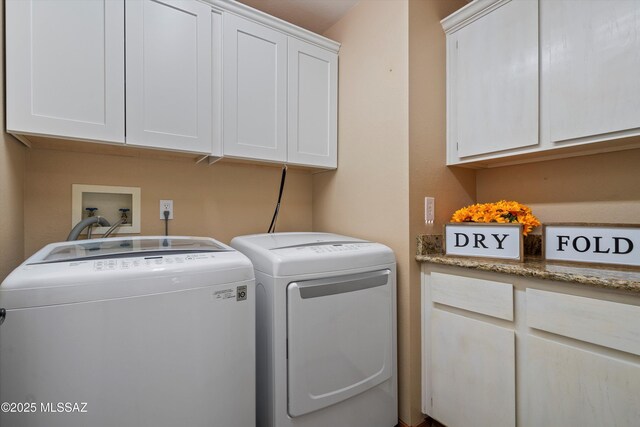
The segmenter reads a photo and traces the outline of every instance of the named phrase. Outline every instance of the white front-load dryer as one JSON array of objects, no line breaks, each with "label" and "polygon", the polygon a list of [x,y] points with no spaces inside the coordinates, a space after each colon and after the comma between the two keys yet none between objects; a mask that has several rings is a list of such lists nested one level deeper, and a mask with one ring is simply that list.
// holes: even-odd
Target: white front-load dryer
[{"label": "white front-load dryer", "polygon": [[51,244],[39,251],[10,274],[0,287],[0,308],[5,316],[0,331],[0,427],[249,427],[255,425],[255,288],[253,268],[248,258],[228,246],[209,238],[179,237],[118,237]]},{"label": "white front-load dryer", "polygon": [[396,313],[396,265],[393,251],[384,245],[339,235],[324,233],[276,233],[236,237],[230,245],[249,257],[254,265],[256,281],[257,397],[257,427],[391,427],[397,424]]}]

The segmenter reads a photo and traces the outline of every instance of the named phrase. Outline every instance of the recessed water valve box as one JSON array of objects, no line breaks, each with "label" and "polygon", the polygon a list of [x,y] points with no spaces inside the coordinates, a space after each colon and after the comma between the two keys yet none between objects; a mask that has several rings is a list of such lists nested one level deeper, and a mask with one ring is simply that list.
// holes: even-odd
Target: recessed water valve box
[{"label": "recessed water valve box", "polygon": [[[112,225],[119,221],[126,215],[126,221],[115,230],[113,234],[139,234],[141,230],[141,191],[139,187],[104,186],[97,185],[72,184],[72,214],[71,227],[75,226],[78,222],[90,216],[102,216]],[[92,233],[95,238],[107,231],[109,227],[94,226]]]}]

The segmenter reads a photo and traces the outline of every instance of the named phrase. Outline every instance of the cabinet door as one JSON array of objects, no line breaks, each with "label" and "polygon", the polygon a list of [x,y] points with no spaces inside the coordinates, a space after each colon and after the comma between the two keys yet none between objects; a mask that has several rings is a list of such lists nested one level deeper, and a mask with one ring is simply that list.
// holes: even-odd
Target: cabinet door
[{"label": "cabinet door", "polygon": [[533,336],[528,336],[528,348],[525,366],[527,389],[525,426],[578,426],[589,427],[612,426],[637,426],[640,419],[640,364],[635,363],[541,338]]},{"label": "cabinet door", "polygon": [[450,69],[448,77],[449,93],[449,148],[455,155],[449,157],[449,163],[456,159],[537,145],[539,141],[538,132],[538,1],[520,0],[511,0],[454,33],[449,39]]},{"label": "cabinet door", "polygon": [[640,45],[640,5],[637,0],[594,0],[588,1],[556,0],[541,0],[541,39],[543,47],[543,107],[547,112],[544,125],[548,128],[549,137],[552,142],[584,142],[640,134]]},{"label": "cabinet door", "polygon": [[8,0],[6,4],[7,130],[14,133],[43,134],[71,138],[117,142],[124,142],[124,0],[96,0],[78,1],[70,0],[48,1],[26,0]]},{"label": "cabinet door", "polygon": [[432,406],[429,415],[446,425],[453,426],[495,427],[508,426],[515,426],[515,332],[492,324],[468,318],[439,309],[433,308],[429,317],[431,340],[430,344],[431,364],[428,374],[430,379]]},{"label": "cabinet door", "polygon": [[212,153],[212,76],[211,71],[212,23],[211,8],[203,3],[193,0],[127,0],[126,5],[126,20],[127,144],[193,152]]},{"label": "cabinet door", "polygon": [[222,58],[222,13],[214,10],[211,11],[212,27],[211,63],[212,93],[212,119],[211,123],[212,133],[212,148],[211,155],[218,157],[222,157],[223,153],[222,148]]},{"label": "cabinet door", "polygon": [[286,133],[287,83],[287,36],[271,29],[231,14],[224,14],[223,47],[224,100],[223,117],[223,151],[225,156],[229,156],[282,162],[286,161],[286,149],[287,137]]},{"label": "cabinet door", "polygon": [[334,168],[337,166],[337,54],[328,51],[311,44],[289,37],[288,78],[288,163]]}]

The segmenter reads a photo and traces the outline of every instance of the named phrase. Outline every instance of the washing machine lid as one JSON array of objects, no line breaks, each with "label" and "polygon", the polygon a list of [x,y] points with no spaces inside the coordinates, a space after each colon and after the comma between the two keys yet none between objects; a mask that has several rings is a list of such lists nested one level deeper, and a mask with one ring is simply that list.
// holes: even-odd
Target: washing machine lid
[{"label": "washing machine lid", "polygon": [[235,237],[231,242],[231,246],[248,256],[257,270],[276,277],[290,276],[304,274],[325,273],[394,263],[395,259],[393,251],[385,245],[351,237],[329,233],[271,233]]},{"label": "washing machine lid", "polygon": [[248,258],[232,248],[210,238],[178,236],[151,236],[147,237],[125,237],[54,243],[46,246],[28,259],[8,276],[0,286],[0,307],[7,309],[32,307],[93,301],[116,298],[122,298],[177,291],[252,280],[254,276],[253,267]]},{"label": "washing machine lid", "polygon": [[27,265],[62,262],[133,257],[145,257],[156,254],[203,253],[212,252],[233,251],[233,249],[211,238],[197,237],[159,236],[148,237],[127,237],[85,240],[55,243],[46,246],[31,257],[25,262]]}]

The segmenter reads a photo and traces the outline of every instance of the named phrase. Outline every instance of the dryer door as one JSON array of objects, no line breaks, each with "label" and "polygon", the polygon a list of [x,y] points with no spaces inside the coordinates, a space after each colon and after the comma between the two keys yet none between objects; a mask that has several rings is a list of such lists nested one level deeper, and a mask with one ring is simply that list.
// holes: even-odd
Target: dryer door
[{"label": "dryer door", "polygon": [[394,277],[388,269],[377,271],[290,283],[287,288],[288,370],[288,414],[294,418],[342,401],[371,388],[389,379],[392,374],[392,364],[393,324],[392,313]]}]

